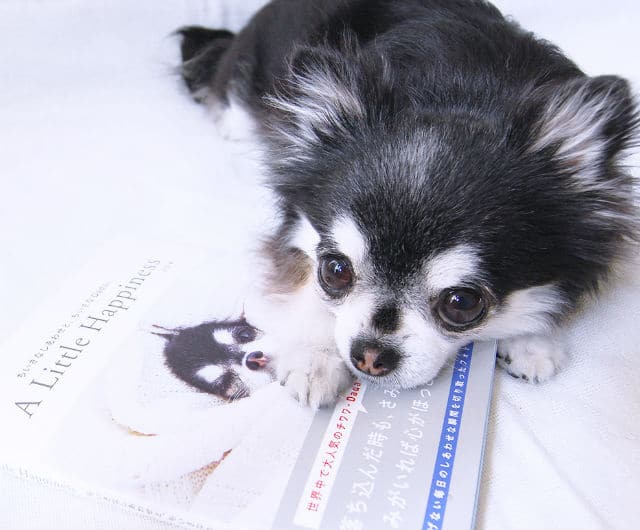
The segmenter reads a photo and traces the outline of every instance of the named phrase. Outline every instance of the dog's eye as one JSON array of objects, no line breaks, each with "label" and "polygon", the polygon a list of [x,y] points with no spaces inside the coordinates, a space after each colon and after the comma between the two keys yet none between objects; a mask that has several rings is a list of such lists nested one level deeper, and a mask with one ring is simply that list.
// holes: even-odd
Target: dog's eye
[{"label": "dog's eye", "polygon": [[348,259],[343,256],[329,255],[321,258],[318,271],[319,281],[324,290],[332,296],[339,296],[352,286],[354,277],[351,265]]},{"label": "dog's eye", "polygon": [[456,287],[458,288],[446,289],[440,294],[437,304],[437,313],[443,321],[451,326],[458,328],[467,327],[477,323],[485,316],[486,310],[486,304],[480,291],[476,289],[468,287]]},{"label": "dog's eye", "polygon": [[257,335],[255,328],[248,326],[238,326],[232,329],[232,335],[234,339],[237,343],[243,344],[254,341]]}]

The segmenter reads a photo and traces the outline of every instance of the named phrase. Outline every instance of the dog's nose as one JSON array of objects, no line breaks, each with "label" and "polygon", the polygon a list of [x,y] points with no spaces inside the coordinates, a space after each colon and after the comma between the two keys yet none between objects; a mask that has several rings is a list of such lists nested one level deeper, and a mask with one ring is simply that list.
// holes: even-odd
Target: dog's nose
[{"label": "dog's nose", "polygon": [[382,376],[386,375],[392,371],[397,367],[399,360],[399,355],[394,349],[386,347],[380,348],[373,346],[368,346],[360,347],[356,344],[352,349],[351,354],[351,362],[358,370],[369,375],[376,376]]},{"label": "dog's nose", "polygon": [[260,351],[256,351],[248,354],[245,361],[246,366],[251,370],[257,370],[262,368],[266,366],[268,362],[268,358]]}]

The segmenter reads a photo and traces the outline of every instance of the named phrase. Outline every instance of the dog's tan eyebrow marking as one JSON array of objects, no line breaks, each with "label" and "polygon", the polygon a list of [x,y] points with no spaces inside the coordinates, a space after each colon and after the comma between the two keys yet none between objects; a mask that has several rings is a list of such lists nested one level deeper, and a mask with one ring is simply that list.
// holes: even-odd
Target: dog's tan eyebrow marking
[{"label": "dog's tan eyebrow marking", "polygon": [[279,294],[292,293],[305,284],[309,279],[313,266],[313,262],[307,253],[298,248],[293,248],[283,247],[280,241],[276,238],[271,238],[262,245],[262,255],[272,264],[266,277],[267,292],[274,294]]}]

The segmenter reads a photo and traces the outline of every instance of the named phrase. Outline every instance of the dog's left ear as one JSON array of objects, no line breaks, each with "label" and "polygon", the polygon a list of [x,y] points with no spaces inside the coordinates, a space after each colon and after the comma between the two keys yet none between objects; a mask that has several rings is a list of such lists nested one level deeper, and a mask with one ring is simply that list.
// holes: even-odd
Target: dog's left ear
[{"label": "dog's left ear", "polygon": [[339,142],[340,137],[349,134],[358,128],[366,117],[366,107],[363,100],[361,67],[355,56],[355,52],[340,53],[329,48],[317,48],[299,47],[288,61],[288,72],[277,88],[275,96],[270,97],[267,101],[273,111],[270,126],[274,135],[273,139],[283,147],[294,151],[294,157],[304,157],[310,148],[321,145],[328,139]]},{"label": "dog's left ear", "polygon": [[618,154],[628,147],[638,124],[638,118],[627,80],[614,76],[601,76],[592,78],[583,77],[566,82],[560,86],[546,87],[543,107],[533,131],[533,141],[530,148],[533,152],[546,150],[569,172],[580,178],[598,178],[608,163],[614,162]]}]

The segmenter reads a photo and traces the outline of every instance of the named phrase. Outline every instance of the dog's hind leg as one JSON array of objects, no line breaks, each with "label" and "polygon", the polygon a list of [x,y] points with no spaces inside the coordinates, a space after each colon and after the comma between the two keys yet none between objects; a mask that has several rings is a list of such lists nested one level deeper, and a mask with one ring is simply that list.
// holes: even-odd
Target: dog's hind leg
[{"label": "dog's hind leg", "polygon": [[233,43],[234,33],[224,29],[218,30],[195,26],[180,28],[176,33],[181,36],[181,51],[182,63],[180,71],[184,81],[196,101],[206,102],[211,91],[215,90],[215,77],[219,63],[223,55]]}]

